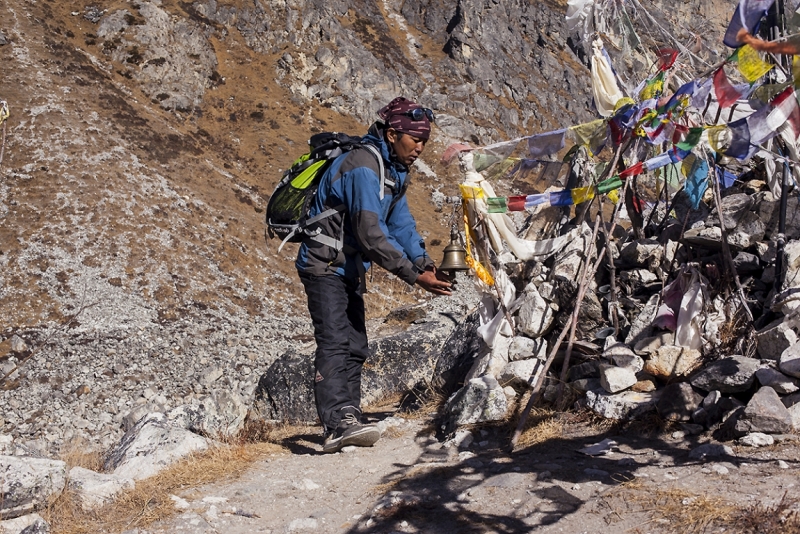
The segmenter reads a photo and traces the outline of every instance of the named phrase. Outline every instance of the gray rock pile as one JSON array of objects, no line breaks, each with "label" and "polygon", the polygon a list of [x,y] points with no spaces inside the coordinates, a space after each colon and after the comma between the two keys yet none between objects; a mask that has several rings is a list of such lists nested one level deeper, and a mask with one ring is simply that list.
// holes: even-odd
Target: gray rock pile
[{"label": "gray rock pile", "polygon": [[[552,364],[542,382],[541,395],[545,401],[583,406],[608,419],[627,420],[652,411],[665,420],[697,425],[720,439],[742,438],[747,445],[768,441],[747,436],[786,434],[800,429],[800,351],[797,347],[797,290],[800,279],[800,229],[793,215],[799,206],[796,198],[789,199],[784,248],[779,259],[777,251],[779,201],[762,182],[752,181],[726,189],[718,209],[709,197],[694,210],[683,192],[674,197],[672,216],[644,213],[645,227],[616,231],[606,248],[601,232],[595,247],[587,246],[593,232],[586,223],[571,222],[581,235],[544,261],[519,261],[512,254],[501,253],[493,263],[494,270],[507,276],[516,292],[506,310],[513,323],[513,331],[504,331],[471,355],[472,365],[464,375],[463,386],[450,397],[445,407],[445,427],[451,432],[462,425],[503,420],[514,400],[532,389],[552,354]],[[553,351],[553,346],[574,312],[579,278],[585,263],[597,261],[597,250],[610,251],[614,266],[613,277],[607,261],[601,263],[580,306],[569,363],[563,368],[568,337]],[[544,211],[531,217],[547,218]]]}]

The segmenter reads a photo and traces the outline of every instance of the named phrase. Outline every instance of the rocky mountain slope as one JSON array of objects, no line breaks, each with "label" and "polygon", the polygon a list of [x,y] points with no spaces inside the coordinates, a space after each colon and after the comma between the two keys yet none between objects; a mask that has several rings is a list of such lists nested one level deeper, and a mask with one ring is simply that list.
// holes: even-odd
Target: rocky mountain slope
[{"label": "rocky mountain slope", "polygon": [[[10,105],[0,173],[0,365],[9,378],[0,392],[0,431],[53,444],[76,434],[109,444],[118,435],[121,418],[137,401],[171,403],[207,391],[216,378],[240,393],[251,392],[259,371],[287,347],[311,340],[295,277],[292,246],[278,255],[276,242],[264,242],[265,203],[281,172],[300,153],[309,134],[322,130],[364,131],[379,107],[399,93],[418,100],[438,113],[435,136],[415,170],[410,203],[435,258],[446,240],[450,209],[441,200],[457,193],[458,172],[438,162],[445,147],[455,140],[479,145],[579,123],[594,118],[584,46],[565,30],[565,1],[397,1],[242,0],[179,2],[173,0],[70,2],[10,0],[0,5],[0,98]],[[691,44],[696,69],[715,61],[731,2],[644,2],[633,18],[644,44],[618,65],[623,79],[638,80],[649,67],[647,54],[655,46],[677,42]],[[376,286],[369,303],[377,310],[423,297],[388,279]]]}]

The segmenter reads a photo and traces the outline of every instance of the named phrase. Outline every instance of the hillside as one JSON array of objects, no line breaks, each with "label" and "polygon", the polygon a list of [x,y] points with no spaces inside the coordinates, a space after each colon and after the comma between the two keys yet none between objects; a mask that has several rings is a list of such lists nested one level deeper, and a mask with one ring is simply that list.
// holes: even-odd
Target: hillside
[{"label": "hillside", "polygon": [[[565,2],[394,1],[302,1],[101,1],[92,3],[10,0],[1,5],[0,96],[10,107],[0,175],[0,357],[4,374],[21,367],[2,387],[4,431],[53,444],[74,433],[107,443],[119,434],[119,420],[133,403],[162,398],[167,405],[208,390],[202,378],[210,369],[224,369],[226,385],[245,394],[251,393],[259,372],[288,346],[310,342],[310,330],[293,267],[295,247],[276,254],[277,243],[264,241],[265,204],[282,171],[302,152],[310,133],[327,130],[364,132],[379,107],[400,93],[435,109],[438,117],[433,140],[415,169],[408,199],[436,260],[447,237],[450,208],[441,199],[457,194],[458,171],[439,162],[445,147],[456,140],[481,145],[593,119],[585,51],[564,28]],[[644,44],[618,65],[623,79],[638,81],[653,47],[672,42],[697,43],[688,69],[715,61],[730,3],[693,1],[650,3],[634,18]],[[398,305],[427,297],[377,272],[368,301],[372,317]],[[27,344],[12,352],[14,334]]]}]

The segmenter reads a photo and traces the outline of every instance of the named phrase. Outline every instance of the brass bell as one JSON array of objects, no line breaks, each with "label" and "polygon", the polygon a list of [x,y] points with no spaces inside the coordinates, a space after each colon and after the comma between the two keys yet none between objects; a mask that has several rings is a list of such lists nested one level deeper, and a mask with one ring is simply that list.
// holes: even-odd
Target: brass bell
[{"label": "brass bell", "polygon": [[458,271],[466,271],[470,268],[466,261],[466,250],[460,241],[458,231],[454,224],[451,228],[450,243],[444,248],[443,259],[438,269],[447,273],[452,277]]}]

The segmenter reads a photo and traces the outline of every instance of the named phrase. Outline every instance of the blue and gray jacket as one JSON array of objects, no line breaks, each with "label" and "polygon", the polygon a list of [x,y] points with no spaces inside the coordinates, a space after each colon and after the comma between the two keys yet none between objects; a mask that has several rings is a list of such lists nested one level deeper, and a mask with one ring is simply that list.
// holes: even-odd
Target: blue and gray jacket
[{"label": "blue and gray jacket", "polygon": [[416,229],[416,223],[408,208],[405,191],[409,184],[408,167],[390,159],[390,150],[384,139],[384,132],[380,123],[374,123],[362,141],[377,148],[383,159],[385,180],[380,180],[378,159],[370,149],[356,148],[338,157],[322,176],[314,204],[309,213],[309,219],[331,208],[342,207],[341,211],[314,224],[322,234],[344,242],[341,250],[309,239],[304,240],[299,249],[296,265],[299,272],[318,276],[335,274],[356,281],[373,262],[410,284],[414,284],[420,273],[433,264],[425,249],[425,244]]}]

